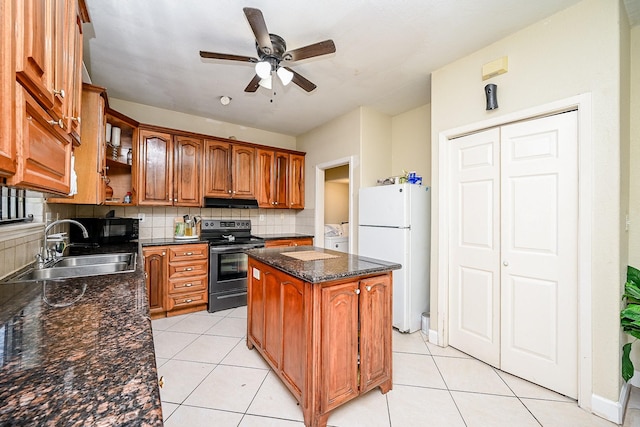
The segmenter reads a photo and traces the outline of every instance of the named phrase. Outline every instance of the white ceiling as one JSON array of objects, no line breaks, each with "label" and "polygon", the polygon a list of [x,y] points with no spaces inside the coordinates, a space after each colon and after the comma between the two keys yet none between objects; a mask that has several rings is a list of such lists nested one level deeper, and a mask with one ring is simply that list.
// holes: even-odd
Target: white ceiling
[{"label": "white ceiling", "polygon": [[[573,0],[273,0],[86,0],[92,23],[85,25],[85,61],[93,83],[107,88],[110,97],[237,124],[296,136],[360,106],[367,106],[390,115],[395,115],[428,103],[430,99],[430,72],[579,1]],[[246,6],[261,9],[268,29],[284,38],[290,51],[328,38],[334,40],[337,53],[294,63],[291,68],[316,84],[318,88],[309,94],[294,84],[283,87],[277,81],[273,92],[260,87],[256,93],[245,93],[244,89],[255,74],[252,63],[200,59],[200,50],[256,57],[255,39],[243,11]],[[222,106],[218,100],[223,94],[232,98],[230,105]],[[631,5],[638,0],[625,0]]]}]

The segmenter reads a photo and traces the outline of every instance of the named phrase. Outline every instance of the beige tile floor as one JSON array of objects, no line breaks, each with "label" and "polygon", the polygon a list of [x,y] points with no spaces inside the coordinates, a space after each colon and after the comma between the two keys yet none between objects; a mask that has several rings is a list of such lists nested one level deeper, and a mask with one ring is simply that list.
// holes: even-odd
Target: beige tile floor
[{"label": "beige tile floor", "polygon": [[[375,389],[335,410],[329,415],[328,425],[334,427],[351,427],[478,426],[611,427],[615,425],[579,408],[575,401],[491,367],[452,348],[441,348],[429,343],[421,333],[403,334],[393,331],[393,389],[385,395]],[[246,306],[212,314],[203,312],[155,320],[152,323],[159,376],[164,376],[165,384],[161,391],[162,406],[166,426],[302,427],[302,412],[293,397],[255,350],[250,351],[246,346]]]}]

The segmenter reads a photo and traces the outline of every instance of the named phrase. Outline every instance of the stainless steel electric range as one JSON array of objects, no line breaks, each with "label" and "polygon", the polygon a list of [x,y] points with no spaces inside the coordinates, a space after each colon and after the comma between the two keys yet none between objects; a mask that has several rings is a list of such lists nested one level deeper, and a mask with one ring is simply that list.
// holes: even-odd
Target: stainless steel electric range
[{"label": "stainless steel electric range", "polygon": [[251,235],[251,221],[247,219],[239,220],[229,220],[203,219],[201,226],[201,239],[208,240],[210,248],[209,269],[209,285],[208,290],[209,294],[208,311],[214,312],[247,304],[247,270],[248,258],[244,251],[248,249],[264,247],[264,240]]}]

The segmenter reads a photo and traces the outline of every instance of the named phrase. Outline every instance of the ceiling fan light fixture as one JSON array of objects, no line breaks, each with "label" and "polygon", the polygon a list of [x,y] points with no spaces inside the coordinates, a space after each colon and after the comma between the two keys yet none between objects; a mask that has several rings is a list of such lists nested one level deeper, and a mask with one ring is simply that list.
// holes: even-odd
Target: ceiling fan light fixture
[{"label": "ceiling fan light fixture", "polygon": [[257,75],[263,79],[270,77],[272,68],[270,62],[266,61],[261,61],[257,63],[256,62],[255,70]]},{"label": "ceiling fan light fixture", "polygon": [[258,84],[262,87],[267,88],[265,89],[271,90],[272,88],[272,78],[269,74],[269,76],[260,80]]},{"label": "ceiling fan light fixture", "polygon": [[292,80],[294,75],[293,72],[292,72],[288,70],[284,67],[279,67],[277,70],[277,74],[281,81],[284,86],[287,86]]}]

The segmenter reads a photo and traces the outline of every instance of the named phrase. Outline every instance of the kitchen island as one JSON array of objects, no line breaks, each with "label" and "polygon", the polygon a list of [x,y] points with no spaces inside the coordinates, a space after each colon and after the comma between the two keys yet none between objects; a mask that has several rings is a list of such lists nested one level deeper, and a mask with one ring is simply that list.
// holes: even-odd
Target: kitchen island
[{"label": "kitchen island", "polygon": [[392,386],[391,334],[392,330],[392,270],[399,269],[401,265],[310,246],[249,249],[248,284],[247,346],[251,349],[255,347],[284,383],[302,407],[305,425],[309,427],[324,427],[333,409],[377,387],[385,394]]},{"label": "kitchen island", "polygon": [[[162,415],[149,310],[144,278],[143,264],[138,253],[137,268],[134,272],[42,282],[1,284],[0,333],[4,340],[0,348],[0,426],[24,425],[61,426],[110,426],[114,425],[163,426]],[[110,248],[110,251],[138,251],[138,243],[130,247]]]}]

